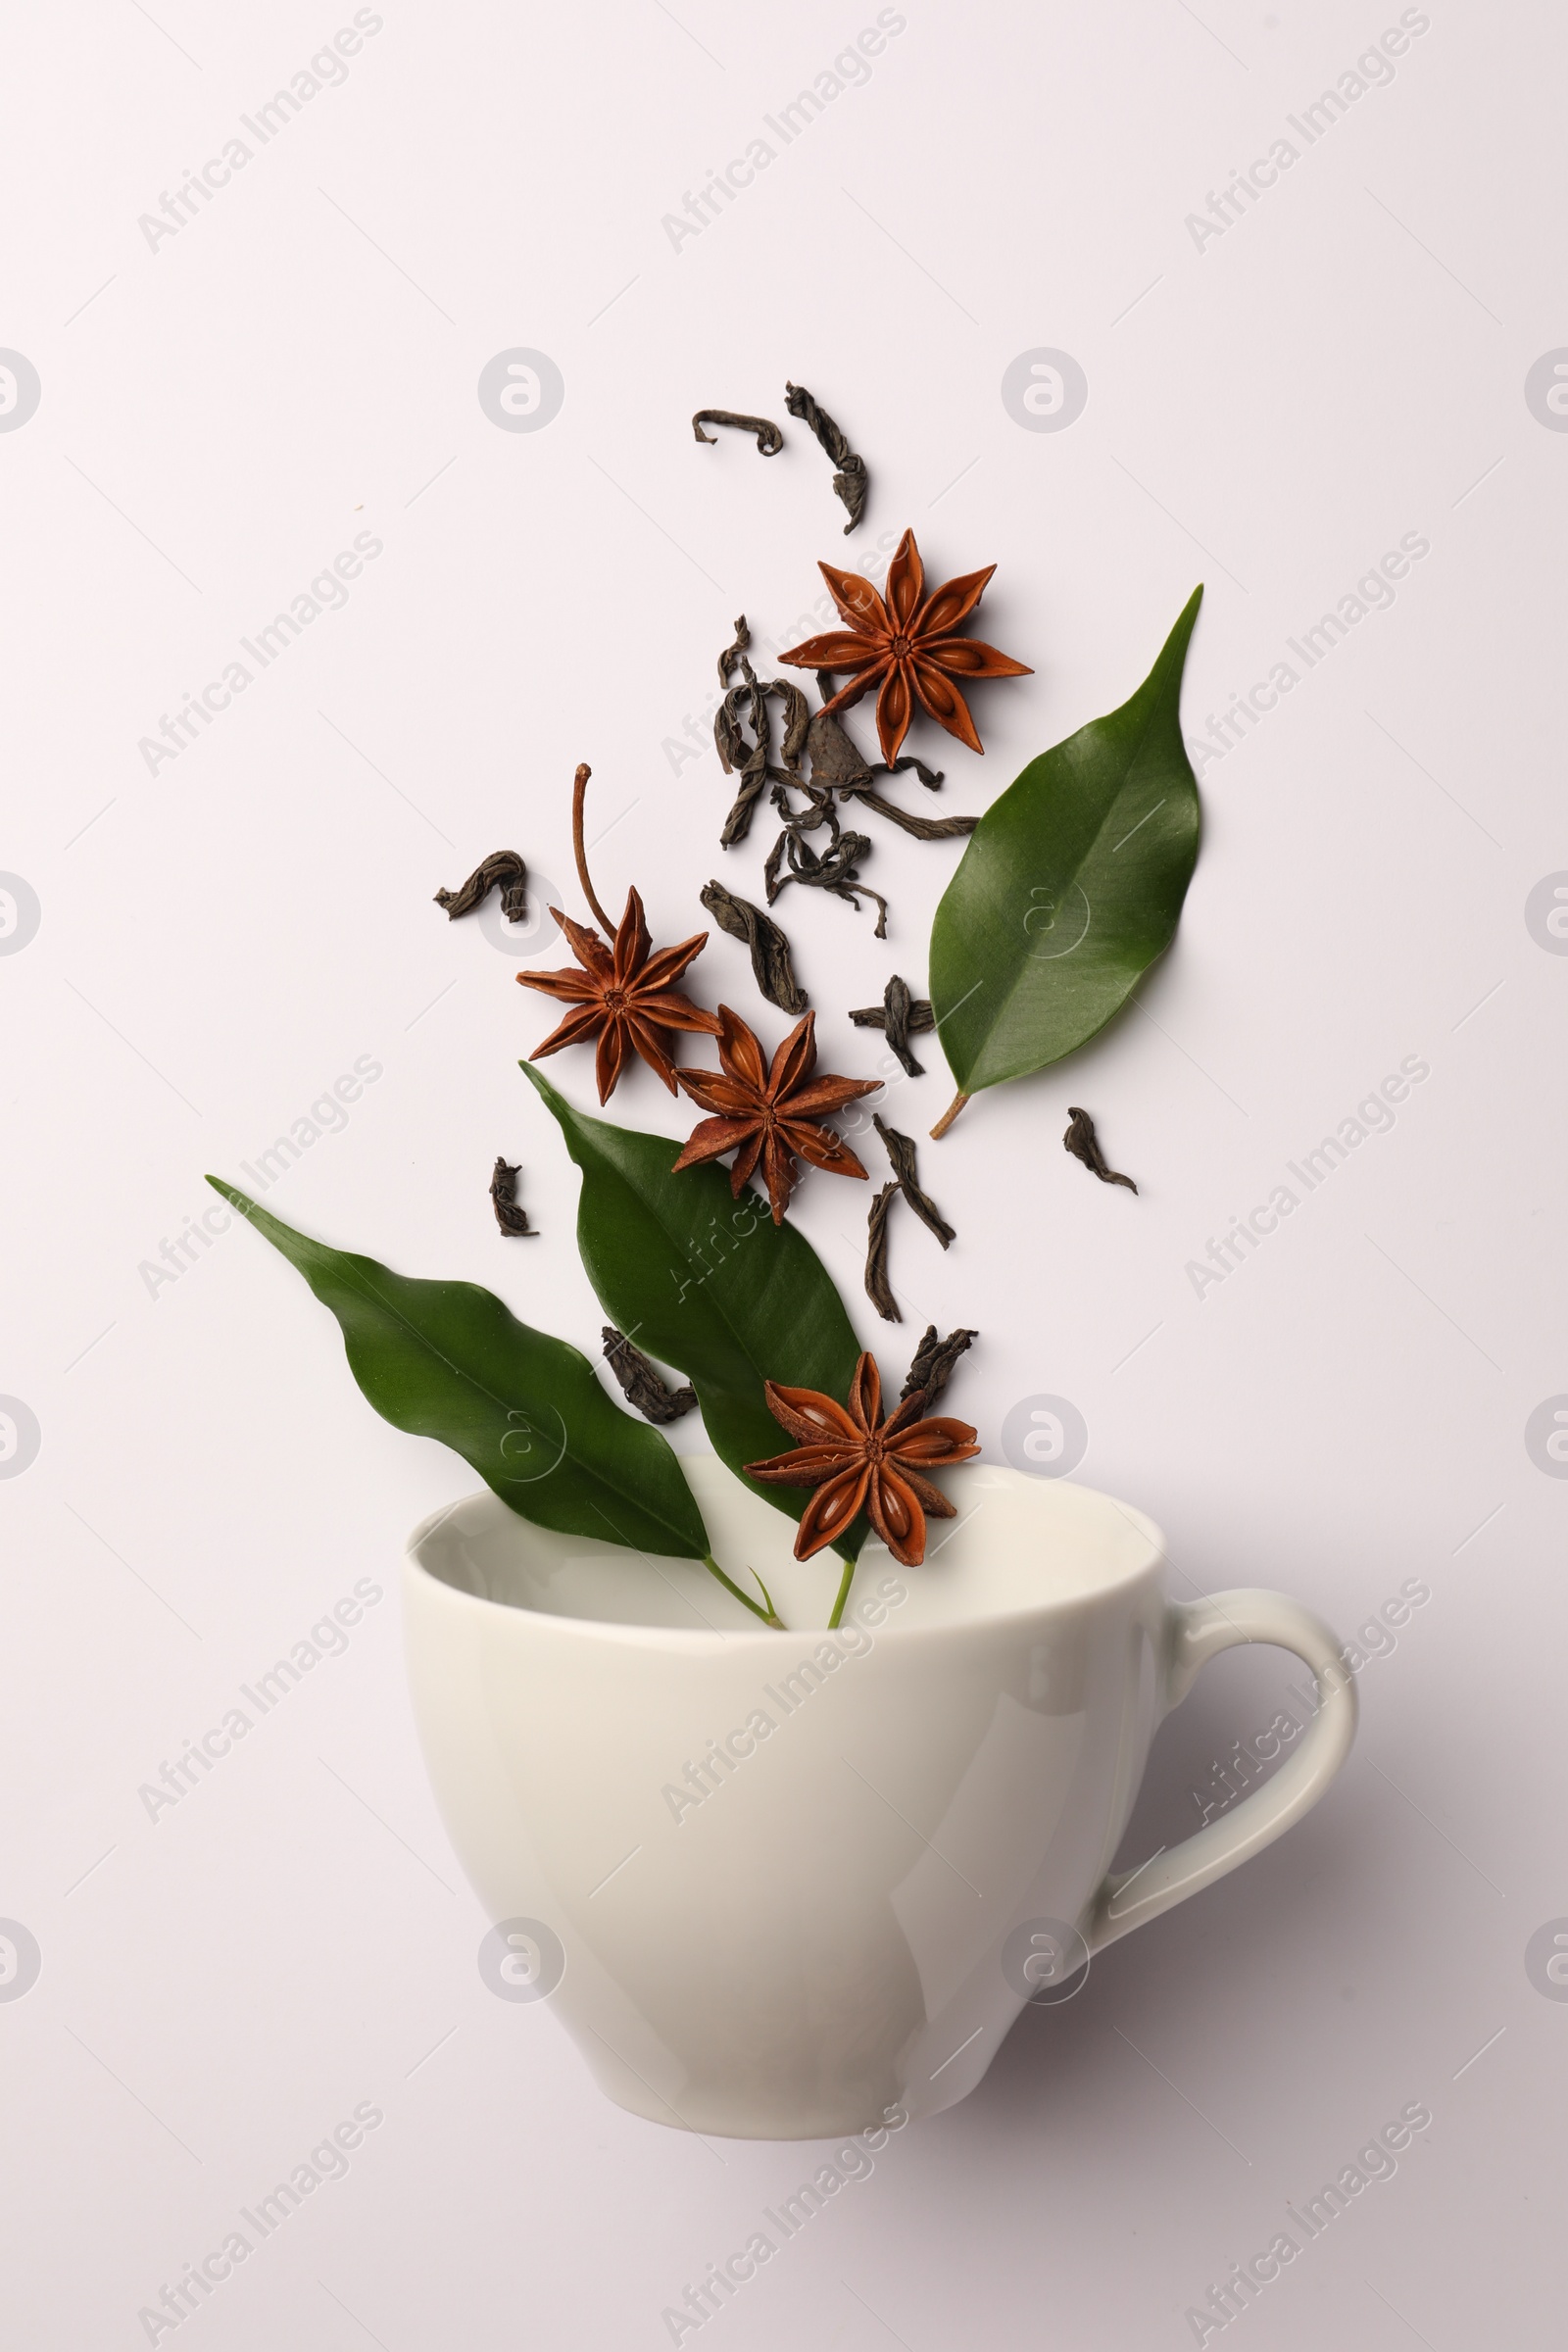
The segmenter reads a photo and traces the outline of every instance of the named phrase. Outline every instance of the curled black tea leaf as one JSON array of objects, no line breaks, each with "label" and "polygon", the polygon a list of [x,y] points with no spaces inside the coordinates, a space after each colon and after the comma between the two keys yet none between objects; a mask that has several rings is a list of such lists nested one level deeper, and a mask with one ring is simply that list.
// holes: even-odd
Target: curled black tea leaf
[{"label": "curled black tea leaf", "polygon": [[[919,839],[936,839],[969,834],[980,820],[963,816],[932,821],[910,815],[873,790],[874,778],[913,767],[927,788],[939,789],[944,777],[910,757],[871,767],[836,717],[822,710],[812,713],[804,691],[792,681],[759,679],[750,660],[751,636],[744,614],[736,619],[734,640],[717,659],[722,695],[714,719],[714,741],[725,772],[740,775],[740,789],[723,825],[719,841],[726,850],[749,836],[756,808],[765,788],[785,826],[763,867],[768,905],[791,880],[829,891],[858,907],[864,896],[879,908],[875,936],[886,938],[887,902],[859,879],[858,864],[872,850],[869,837],[844,831],[836,800],[855,799]],[[772,760],[770,699],[782,703],[782,738],[778,763]],[[829,838],[824,851],[808,844],[802,837],[826,828]],[[832,678],[818,672],[817,686],[825,696],[832,692]]]},{"label": "curled black tea leaf", "polygon": [[978,1335],[977,1331],[959,1327],[945,1340],[939,1340],[936,1325],[928,1326],[916,1351],[901,1394],[901,1402],[917,1393],[923,1396],[922,1412],[929,1412],[931,1405],[946,1387],[958,1359]]},{"label": "curled black tea leaf", "polygon": [[923,1192],[917,1183],[915,1147],[912,1140],[888,1126],[879,1113],[873,1113],[873,1122],[885,1145],[899,1187],[911,1209],[937,1238],[945,1250],[956,1236],[956,1230],[947,1223],[928,1195]]},{"label": "curled black tea leaf", "polygon": [[[744,614],[736,618],[734,642],[718,657],[718,675],[724,694],[714,717],[714,741],[724,771],[741,775],[740,790],[721,830],[720,845],[726,849],[747,837],[757,802],[766,783],[797,784],[800,780],[794,764],[806,741],[810,715],[804,691],[792,682],[759,680],[749,660],[750,634]],[[773,765],[770,756],[770,722],[767,705],[771,696],[784,704],[783,767]],[[741,682],[730,683],[738,669]]]},{"label": "curled black tea leaf", "polygon": [[494,887],[502,888],[501,910],[509,922],[521,923],[527,916],[526,866],[521,855],[514,851],[499,851],[488,856],[455,893],[441,888],[434,895],[434,903],[443,907],[451,920],[466,915],[480,906]]},{"label": "curled black tea leaf", "polygon": [[808,743],[811,713],[804,689],[790,679],[770,681],[768,691],[779,696],[784,704],[781,757],[790,781],[794,783],[801,753]]},{"label": "curled black tea leaf", "polygon": [[[931,769],[924,761],[911,755],[903,756],[890,762],[868,763],[853,741],[838,714],[824,710],[813,717],[808,737],[813,775],[818,782],[853,791],[870,783],[876,775],[914,770],[925,788],[937,791],[945,781],[944,772]],[[836,688],[833,673],[819,670],[815,674],[817,687],[825,702],[830,700]]]},{"label": "curled black tea leaf", "polygon": [[881,815],[916,839],[926,841],[965,837],[973,833],[980,821],[978,817],[957,815],[941,819],[924,819],[906,811],[869,788],[855,788],[853,795],[858,804]]},{"label": "curled black tea leaf", "polygon": [[702,431],[703,424],[710,423],[756,432],[758,451],[765,457],[779,453],[783,446],[783,436],[780,428],[768,419],[714,409],[697,412],[692,420],[695,440],[708,445],[715,445],[715,436]]},{"label": "curled black tea leaf", "polygon": [[[930,769],[925,762],[909,755],[888,762],[867,763],[836,713],[821,710],[811,718],[807,737],[813,785],[824,786],[870,808],[920,840],[964,837],[977,827],[978,817],[956,817],[929,821],[909,814],[874,790],[874,778],[914,769],[926,789],[939,790],[944,780],[943,772]],[[835,687],[830,673],[817,672],[817,686],[826,701]]]},{"label": "curled black tea leaf", "polygon": [[[769,906],[791,881],[825,890],[848,901],[858,909],[861,896],[870,899],[879,909],[874,937],[886,938],[887,900],[859,880],[858,861],[871,854],[869,837],[841,831],[834,811],[819,808],[808,812],[808,822],[787,825],[769,854],[763,871]],[[819,855],[803,835],[825,818],[832,828],[833,839],[828,851]],[[787,854],[787,871],[782,868]]]},{"label": "curled black tea leaf", "polygon": [[696,1392],[689,1384],[673,1390],[663,1380],[648,1357],[630,1343],[615,1326],[602,1326],[604,1356],[628,1400],[647,1421],[662,1425],[675,1421],[696,1407]]},{"label": "curled black tea leaf", "polygon": [[882,1319],[894,1322],[902,1321],[902,1315],[892,1290],[887,1269],[888,1246],[887,1221],[894,1201],[899,1198],[901,1188],[896,1181],[884,1186],[871,1201],[868,1213],[868,1243],[863,1286]]},{"label": "curled black tea leaf", "polygon": [[757,682],[748,659],[751,641],[748,623],[743,612],[734,623],[735,634],[732,643],[718,657],[717,667],[720,684],[726,688],[735,669],[739,667],[747,683],[755,686]]},{"label": "curled black tea leaf", "polygon": [[1069,1126],[1063,1137],[1064,1149],[1087,1166],[1101,1181],[1124,1187],[1138,1193],[1138,1186],[1131,1178],[1109,1168],[1098,1140],[1093,1119],[1084,1108],[1069,1105]]},{"label": "curled black tea leaf", "polygon": [[757,986],[764,999],[795,1018],[807,1010],[808,999],[796,978],[790,945],[783,931],[763,910],[712,881],[699,894],[704,906],[726,934],[748,946]]},{"label": "curled black tea leaf", "polygon": [[845,536],[856,527],[861,516],[870,479],[864,461],[854,453],[843,430],[806,388],[786,383],[786,409],[791,416],[807,423],[834,465],[833,487],[849,514]]},{"label": "curled black tea leaf", "polygon": [[537,1230],[530,1225],[527,1213],[515,1200],[515,1179],[519,1172],[519,1165],[505,1162],[504,1157],[497,1156],[489,1188],[489,1195],[498,1226],[503,1236],[510,1238],[538,1238]]},{"label": "curled black tea leaf", "polygon": [[907,1075],[916,1076],[926,1074],[907,1044],[910,1032],[925,1033],[935,1028],[935,1016],[930,1001],[913,999],[906,983],[896,974],[887,982],[882,1005],[854,1009],[848,1014],[853,1025],[883,1030],[891,1047]]},{"label": "curled black tea leaf", "polygon": [[[871,781],[872,770],[835,713],[820,710],[811,719],[808,736],[813,781],[835,788],[849,788]],[[818,690],[826,700],[835,690],[831,673],[817,672],[816,679]]]},{"label": "curled black tea leaf", "polygon": [[[714,743],[725,774],[739,773],[740,789],[720,832],[721,847],[728,848],[748,835],[755,806],[767,780],[768,749],[765,690],[758,681],[748,658],[749,632],[744,614],[736,619],[734,643],[718,658],[719,678],[725,692],[714,718]],[[743,682],[731,687],[729,678],[738,667]],[[742,720],[749,720],[755,740],[748,742]]]}]

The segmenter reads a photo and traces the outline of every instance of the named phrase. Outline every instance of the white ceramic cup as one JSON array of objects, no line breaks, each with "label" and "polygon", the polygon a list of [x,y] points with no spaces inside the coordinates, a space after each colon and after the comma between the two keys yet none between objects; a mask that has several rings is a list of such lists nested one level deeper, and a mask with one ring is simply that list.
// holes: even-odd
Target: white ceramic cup
[{"label": "white ceramic cup", "polygon": [[[1144,1514],[1086,1489],[979,1464],[945,1481],[961,1513],[914,1570],[866,1545],[842,1629],[826,1634],[838,1562],[792,1560],[793,1526],[710,1456],[684,1460],[722,1565],[760,1571],[791,1633],[763,1629],[697,1564],[658,1559],[531,1527],[486,1491],[432,1516],[412,1537],[404,1581],[410,1678],[427,1766],[453,1844],[508,1948],[501,1972],[514,1995],[548,1995],[609,2097],[641,2116],[707,2133],[786,2139],[843,2134],[878,2123],[894,2105],[918,2118],[952,2105],[977,2084],[1033,1986],[1209,1884],[1278,1837],[1325,1793],[1355,1734],[1356,1695],[1329,1628],[1297,1602],[1267,1591],[1236,1590],[1188,1605],[1167,1596],[1162,1538]],[[1132,1874],[1106,1875],[1138,1791],[1155,1726],[1218,1650],[1255,1641],[1292,1650],[1317,1677],[1320,1706],[1299,1744],[1265,1786]]]}]

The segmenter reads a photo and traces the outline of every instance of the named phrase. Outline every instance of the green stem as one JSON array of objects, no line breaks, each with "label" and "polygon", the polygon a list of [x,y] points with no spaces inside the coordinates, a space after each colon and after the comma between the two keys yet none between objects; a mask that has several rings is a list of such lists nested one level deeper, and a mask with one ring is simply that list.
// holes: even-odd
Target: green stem
[{"label": "green stem", "polygon": [[856,1563],[852,1558],[844,1561],[844,1571],[834,1607],[829,1620],[828,1630],[834,1630],[839,1627],[848,1598],[852,1581],[855,1573]]},{"label": "green stem", "polygon": [[715,1579],[743,1605],[774,1630],[787,1630],[774,1611],[764,1586],[763,1591],[766,1607],[760,1606],[741,1590],[721,1568],[711,1554],[704,1554],[705,1564]]}]

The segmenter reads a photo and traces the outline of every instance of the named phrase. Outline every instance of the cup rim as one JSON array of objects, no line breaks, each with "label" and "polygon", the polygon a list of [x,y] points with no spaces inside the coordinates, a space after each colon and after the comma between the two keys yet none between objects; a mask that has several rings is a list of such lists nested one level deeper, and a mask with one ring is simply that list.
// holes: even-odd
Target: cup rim
[{"label": "cup rim", "polygon": [[[817,1641],[834,1639],[827,1626],[788,1627],[782,1633],[768,1627],[687,1628],[576,1616],[466,1592],[435,1572],[418,1554],[418,1546],[466,1503],[478,1502],[510,1517],[520,1518],[491,1488],[481,1486],[426,1514],[410,1533],[404,1549],[404,1569],[456,1603],[465,1603],[489,1616],[612,1644],[643,1647],[691,1656],[731,1652],[738,1643],[751,1643],[773,1654],[780,1640]],[[1112,1508],[1133,1525],[1146,1541],[1141,1556],[1082,1589],[927,1624],[885,1622],[869,1630],[877,1642],[890,1642],[906,1646],[968,1636],[978,1630],[1071,1614],[1163,1570],[1168,1555],[1163,1532],[1146,1511],[1102,1491],[1067,1479],[1051,1483]],[[847,1615],[855,1615],[854,1592]]]}]

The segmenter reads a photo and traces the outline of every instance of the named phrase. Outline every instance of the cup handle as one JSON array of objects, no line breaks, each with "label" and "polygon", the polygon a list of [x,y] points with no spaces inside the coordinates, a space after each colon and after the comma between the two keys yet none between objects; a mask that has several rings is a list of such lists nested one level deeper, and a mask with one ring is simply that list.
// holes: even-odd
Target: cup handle
[{"label": "cup handle", "polygon": [[1107,1875],[1093,1900],[1084,1932],[1092,1954],[1217,1880],[1274,1840],[1318,1802],[1346,1759],[1354,1738],[1359,1708],[1354,1681],[1344,1664],[1335,1636],[1319,1617],[1285,1595],[1262,1589],[1241,1589],[1212,1595],[1195,1604],[1172,1604],[1166,1712],[1185,1698],[1201,1665],[1220,1651],[1240,1644],[1263,1642],[1291,1650],[1310,1668],[1319,1689],[1320,1705],[1301,1744],[1262,1788],[1178,1844],[1132,1872]]}]

